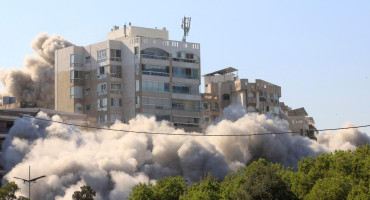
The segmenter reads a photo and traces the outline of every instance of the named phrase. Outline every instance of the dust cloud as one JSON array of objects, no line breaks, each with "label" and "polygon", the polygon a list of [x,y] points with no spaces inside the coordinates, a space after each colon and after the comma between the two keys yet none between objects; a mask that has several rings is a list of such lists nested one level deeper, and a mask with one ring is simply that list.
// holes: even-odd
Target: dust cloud
[{"label": "dust cloud", "polygon": [[[192,136],[201,133],[190,133],[186,136],[164,135],[155,135],[129,132],[138,131],[157,133],[183,134],[183,130],[175,129],[166,121],[156,122],[154,118],[147,118],[143,116],[138,116],[127,124],[119,123],[113,124],[112,129],[127,130],[127,132],[102,130],[95,132],[83,131],[75,127],[53,122],[34,119],[25,117],[17,120],[3,143],[4,152],[1,157],[1,161],[7,173],[4,178],[8,181],[15,181],[13,177],[28,177],[28,166],[31,165],[32,177],[46,175],[46,178],[40,180],[32,188],[32,199],[70,199],[74,191],[78,190],[80,186],[87,184],[97,191],[97,199],[125,199],[129,194],[131,188],[140,182],[155,183],[155,180],[163,177],[181,175],[191,183],[198,181],[201,176],[209,172],[213,175],[222,178],[230,172],[239,168],[252,161],[262,157],[270,161],[294,167],[301,158],[331,152],[337,149],[353,149],[360,145],[370,143],[370,137],[359,129],[351,129],[325,133],[318,136],[318,142],[300,136],[292,137],[288,134],[274,135],[199,137]],[[225,118],[207,128],[205,135],[240,135],[283,132],[288,131],[288,122],[272,116],[247,113],[240,113],[239,118],[228,119],[225,112]],[[20,183],[22,195],[27,195],[27,187]],[[44,119],[50,119],[46,114],[41,113],[36,117]],[[61,120],[58,116],[54,116],[51,120],[57,121]]]}]

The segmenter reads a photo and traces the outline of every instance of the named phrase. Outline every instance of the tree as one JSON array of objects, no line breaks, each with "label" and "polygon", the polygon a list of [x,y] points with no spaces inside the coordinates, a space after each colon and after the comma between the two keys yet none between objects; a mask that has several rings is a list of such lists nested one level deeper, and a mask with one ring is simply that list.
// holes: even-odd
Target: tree
[{"label": "tree", "polygon": [[175,177],[166,177],[162,179],[157,180],[156,185],[153,187],[154,195],[156,199],[167,200],[179,199],[180,195],[184,194],[185,191],[187,186],[183,177],[179,176]]},{"label": "tree", "polygon": [[0,188],[0,200],[12,200],[17,198],[15,194],[15,192],[21,189],[18,186],[15,182],[8,182],[8,183]]},{"label": "tree", "polygon": [[326,154],[322,154],[313,159],[311,157],[301,160],[298,164],[298,172],[292,173],[290,177],[291,181],[291,188],[297,197],[301,199],[368,199],[369,194],[370,160],[370,146],[369,144],[359,147],[354,151],[335,151],[334,153]]},{"label": "tree", "polygon": [[179,199],[179,198],[186,190],[187,184],[186,186],[185,180],[180,176],[176,176],[178,177],[167,177],[157,180],[156,185],[141,183],[140,184],[135,186],[130,193],[129,198],[127,199],[134,200],[144,200],[148,199],[153,200],[168,200]]},{"label": "tree", "polygon": [[209,174],[206,174],[208,175],[204,177],[200,180],[199,184],[197,183],[194,184],[190,187],[188,187],[187,192],[180,197],[181,200],[213,200],[220,199],[221,197],[221,192],[220,190],[221,186],[219,182]]},{"label": "tree", "polygon": [[96,193],[90,186],[86,185],[81,187],[81,191],[75,191],[73,195],[72,194],[72,199],[75,200],[93,200],[96,195]]},{"label": "tree", "polygon": [[222,198],[225,199],[294,199],[296,198],[290,189],[290,184],[283,180],[284,168],[279,164],[275,164],[267,162],[263,159],[259,159],[259,160],[252,163],[248,166],[241,169],[236,172],[229,174],[221,184]]},{"label": "tree", "polygon": [[128,199],[131,200],[150,200],[154,199],[154,195],[153,186],[151,183],[147,184],[143,183],[139,183],[141,184],[136,185],[132,190],[129,195]]}]

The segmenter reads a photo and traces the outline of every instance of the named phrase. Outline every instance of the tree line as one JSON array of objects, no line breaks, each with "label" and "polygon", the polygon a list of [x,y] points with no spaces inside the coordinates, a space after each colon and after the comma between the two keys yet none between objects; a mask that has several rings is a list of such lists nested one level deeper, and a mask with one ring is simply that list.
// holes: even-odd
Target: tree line
[{"label": "tree line", "polygon": [[[370,200],[370,184],[369,180],[370,174],[370,146],[369,144],[352,151],[335,151],[334,153],[322,154],[314,158],[310,157],[302,159],[298,164],[297,169],[287,168],[279,164],[269,162],[261,158],[238,170],[229,174],[222,180],[209,174],[201,177],[199,182],[189,186],[184,178],[180,176],[174,177],[167,177],[157,180],[155,184],[149,183],[140,183],[133,187],[128,198],[130,200],[172,200],[176,199],[185,200],[233,200],[250,199],[254,200],[265,199],[277,199],[332,200],[347,199]],[[0,188],[0,200],[7,199],[16,199],[15,192],[20,189],[13,181]],[[89,186],[83,186],[80,191],[76,191],[73,195],[72,200],[92,200],[96,194],[94,190]],[[19,197],[18,199],[28,199],[24,197]]]}]

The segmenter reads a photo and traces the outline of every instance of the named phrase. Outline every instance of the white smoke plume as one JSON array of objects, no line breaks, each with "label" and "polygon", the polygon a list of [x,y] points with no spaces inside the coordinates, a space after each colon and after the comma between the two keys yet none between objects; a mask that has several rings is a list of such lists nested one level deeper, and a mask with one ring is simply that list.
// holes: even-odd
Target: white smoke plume
[{"label": "white smoke plume", "polygon": [[19,69],[15,68],[5,71],[3,68],[1,71],[0,80],[4,87],[4,91],[2,95],[13,96],[17,98],[17,101],[22,101],[34,103],[45,108],[54,109],[54,72],[55,50],[73,45],[72,43],[57,35],[53,35],[49,36],[46,32],[37,36],[32,43],[31,47],[36,53],[36,55],[30,56],[26,56],[23,64],[25,68]]},{"label": "white smoke plume", "polygon": [[[4,178],[8,181],[14,181],[13,176],[28,178],[28,166],[31,166],[31,177],[46,175],[45,179],[41,179],[32,188],[32,199],[70,199],[74,191],[79,190],[80,186],[87,184],[97,191],[97,199],[107,199],[114,200],[127,198],[132,187],[140,182],[154,182],[161,177],[181,175],[191,183],[199,180],[201,176],[209,172],[213,175],[222,178],[228,173],[260,157],[289,166],[295,166],[300,159],[309,156],[315,156],[323,152],[330,152],[336,149],[352,149],[359,145],[370,143],[370,137],[359,129],[350,129],[327,133],[319,136],[318,142],[300,136],[292,137],[288,134],[280,135],[214,137],[190,136],[200,133],[192,133],[188,136],[153,135],[127,132],[101,131],[95,132],[82,131],[74,127],[53,122],[43,121],[25,117],[17,120],[12,128],[3,144],[2,162],[8,172]],[[225,119],[207,129],[205,134],[213,135],[250,134],[284,132],[288,130],[287,122],[272,116],[252,114],[244,114],[238,119]],[[156,122],[154,118],[147,118],[139,116],[127,124],[117,123],[110,128],[134,131],[173,133],[186,133],[172,127],[166,122]],[[23,184],[18,183],[21,188],[20,194],[26,196],[27,188]],[[46,115],[41,113],[38,118],[49,119]],[[59,116],[54,116],[51,120],[60,121]]]}]

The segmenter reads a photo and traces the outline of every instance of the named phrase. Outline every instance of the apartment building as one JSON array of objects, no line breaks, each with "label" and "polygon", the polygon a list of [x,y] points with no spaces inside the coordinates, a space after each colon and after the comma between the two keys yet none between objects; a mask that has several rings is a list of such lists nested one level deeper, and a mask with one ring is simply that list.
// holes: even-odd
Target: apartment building
[{"label": "apartment building", "polygon": [[200,80],[200,44],[170,40],[166,28],[160,29],[153,29],[134,26],[120,27],[114,26],[105,41],[85,46],[73,46],[55,51],[55,109],[61,111],[80,113],[96,118],[97,126],[109,126],[117,120],[127,122],[139,114],[150,116],[155,116],[157,120],[169,120],[174,126],[185,127],[189,130],[199,129],[201,114],[201,96],[199,92]]},{"label": "apartment building", "polygon": [[281,87],[262,80],[256,79],[254,83],[247,80],[249,79],[239,79],[237,74],[238,70],[234,68],[230,67],[203,75],[205,85],[204,94],[202,94],[203,108],[203,117],[204,123],[211,122],[217,117],[222,116],[223,109],[230,105],[241,105],[250,112],[266,113],[267,112],[278,115],[279,113],[279,99],[281,96]]},{"label": "apartment building", "polygon": [[308,117],[308,113],[306,111],[304,107],[293,109],[288,106],[285,105],[283,101],[280,104],[281,111],[284,113],[283,118],[288,121],[289,125],[289,130],[293,133],[290,135],[295,136],[297,135],[309,137],[310,139],[317,140],[316,136],[317,136],[318,132],[316,128],[315,127],[315,122],[313,118],[312,117]]}]

